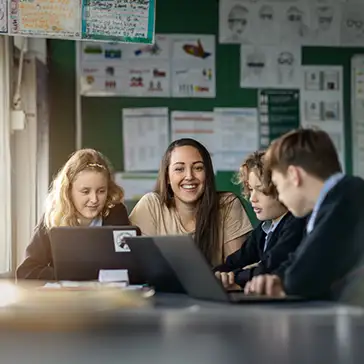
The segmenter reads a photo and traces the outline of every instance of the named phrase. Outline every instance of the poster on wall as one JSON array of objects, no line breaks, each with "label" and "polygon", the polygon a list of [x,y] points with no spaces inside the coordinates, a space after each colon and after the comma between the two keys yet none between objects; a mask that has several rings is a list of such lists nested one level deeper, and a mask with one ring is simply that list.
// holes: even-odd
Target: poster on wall
[{"label": "poster on wall", "polygon": [[137,44],[126,44],[99,42],[79,42],[78,47],[78,63],[80,86],[80,94],[86,96],[119,96],[142,97],[169,97],[171,93],[170,84],[170,47],[171,43],[169,35],[156,35],[155,43],[153,45]]},{"label": "poster on wall", "polygon": [[334,143],[340,158],[343,168],[345,168],[345,149],[344,126],[343,93],[343,89],[342,66],[304,66],[302,69],[301,104],[301,124],[305,127],[317,127],[327,132],[330,136]]},{"label": "poster on wall", "polygon": [[216,133],[214,119],[214,112],[198,111],[195,112],[191,111],[173,111],[171,114],[171,139],[172,141],[183,138],[191,138],[197,140],[205,146],[212,156],[214,155],[216,147]]},{"label": "poster on wall", "polygon": [[169,144],[169,120],[167,108],[123,108],[122,113],[123,139],[124,151],[124,171],[158,171],[161,158]]},{"label": "poster on wall", "polygon": [[10,0],[10,33],[14,35],[19,35],[37,37],[62,38],[65,39],[81,39],[81,12],[82,12],[80,0],[55,0],[51,2],[47,0],[21,1],[22,0]]},{"label": "poster on wall", "polygon": [[126,96],[149,97],[169,97],[171,93],[170,88],[170,64],[171,38],[167,35],[159,35],[156,36],[154,45],[124,45],[122,48],[125,56],[126,78]]},{"label": "poster on wall", "polygon": [[101,1],[97,0],[83,0],[82,21],[82,39],[102,40],[132,43],[140,43],[153,44],[154,40],[155,16],[155,0],[140,0],[136,1],[124,0],[105,0]]},{"label": "poster on wall", "polygon": [[311,35],[308,41],[305,42],[305,45],[325,46],[338,46],[340,43],[340,31],[342,10],[340,2],[338,0],[334,1],[326,0],[314,0],[311,9]]},{"label": "poster on wall", "polygon": [[0,0],[0,33],[7,33],[8,31],[8,1],[6,0]]},{"label": "poster on wall", "polygon": [[78,69],[78,79],[80,83],[80,94],[86,96],[114,96],[126,94],[127,84],[126,69],[123,61],[124,59],[123,44],[112,44],[104,42],[79,42],[77,47]]},{"label": "poster on wall", "polygon": [[155,23],[155,0],[140,0],[136,1],[122,0],[117,1],[109,0],[100,1],[96,0],[35,0],[31,1],[9,0],[10,7],[9,24],[11,34],[35,37],[56,38],[76,40],[96,40],[112,42],[153,44]]},{"label": "poster on wall", "polygon": [[187,35],[173,35],[172,42],[172,97],[213,98],[216,96],[215,75],[215,35]]},{"label": "poster on wall", "polygon": [[284,44],[301,45],[307,43],[312,35],[310,5],[312,1],[298,0],[275,0],[271,1],[267,0],[260,1],[240,0],[221,0],[219,7],[219,43],[235,43],[247,45],[273,45]]},{"label": "poster on wall", "polygon": [[299,87],[301,74],[300,70],[301,64],[301,48],[296,46],[252,46],[242,45],[240,52],[240,60],[241,64],[240,71],[240,87],[245,88],[294,88]]},{"label": "poster on wall", "polygon": [[260,148],[266,148],[269,146],[270,142],[293,129],[298,128],[300,123],[300,90],[283,90],[264,89],[259,90],[258,99],[259,123]]},{"label": "poster on wall", "polygon": [[221,171],[225,170],[230,171],[235,171],[245,158],[249,154],[255,151],[259,148],[259,139],[258,114],[256,108],[214,108],[215,119],[216,149],[214,157],[215,169]]},{"label": "poster on wall", "polygon": [[350,3],[345,4],[342,8],[341,31],[341,46],[362,46],[364,42],[364,4],[358,0],[356,3]]}]

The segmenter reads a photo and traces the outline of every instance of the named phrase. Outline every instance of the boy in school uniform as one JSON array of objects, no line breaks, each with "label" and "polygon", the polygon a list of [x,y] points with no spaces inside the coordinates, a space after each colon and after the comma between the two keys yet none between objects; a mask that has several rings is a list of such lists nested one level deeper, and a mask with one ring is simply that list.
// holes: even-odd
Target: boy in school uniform
[{"label": "boy in school uniform", "polygon": [[228,256],[225,263],[215,268],[215,276],[219,278],[226,289],[231,289],[238,288],[236,284],[243,287],[253,276],[266,273],[271,273],[278,269],[282,263],[288,259],[288,255],[295,250],[302,240],[306,225],[306,218],[295,218],[277,198],[277,193],[275,188],[270,180],[263,181],[263,166],[264,152],[258,151],[248,156],[240,168],[239,177],[239,182],[242,184],[245,197],[249,199],[252,206],[257,217],[261,222],[254,230],[249,238],[239,250]]},{"label": "boy in school uniform", "polygon": [[279,198],[294,216],[304,216],[312,212],[307,224],[306,235],[299,247],[289,260],[275,274],[255,276],[245,287],[245,293],[264,294],[272,296],[297,295],[312,299],[339,299],[346,285],[345,281],[359,265],[364,253],[364,182],[361,178],[344,175],[333,143],[328,134],[323,131],[310,129],[300,129],[286,134],[272,143],[266,154],[265,163],[265,170],[271,173],[272,180],[277,189]]}]

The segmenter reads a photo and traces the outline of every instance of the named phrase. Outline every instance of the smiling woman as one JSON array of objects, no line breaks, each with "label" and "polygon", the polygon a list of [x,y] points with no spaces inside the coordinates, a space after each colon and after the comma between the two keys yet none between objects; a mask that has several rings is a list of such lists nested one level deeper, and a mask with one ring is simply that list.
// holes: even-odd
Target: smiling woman
[{"label": "smiling woman", "polygon": [[162,160],[155,191],[147,194],[141,199],[130,214],[132,224],[139,226],[143,235],[149,236],[166,235],[180,235],[189,234],[193,235],[196,243],[212,266],[222,264],[227,256],[241,247],[252,228],[250,221],[238,197],[231,193],[220,193],[216,191],[214,173],[211,158],[205,147],[195,140],[186,138],[174,141],[168,148]]},{"label": "smiling woman", "polygon": [[129,225],[129,222],[126,209],[123,203],[123,190],[113,181],[111,166],[100,152],[92,149],[81,149],[74,153],[69,159],[53,181],[46,202],[45,214],[37,226],[31,241],[26,250],[26,257],[17,270],[17,278],[30,279],[40,279],[49,280],[54,279],[53,263],[48,232],[52,227],[67,226],[96,226],[107,225],[118,226]]}]

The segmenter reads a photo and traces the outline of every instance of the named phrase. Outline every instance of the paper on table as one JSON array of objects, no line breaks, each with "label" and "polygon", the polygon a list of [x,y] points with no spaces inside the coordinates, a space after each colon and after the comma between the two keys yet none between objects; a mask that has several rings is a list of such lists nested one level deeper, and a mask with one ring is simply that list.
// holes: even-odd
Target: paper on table
[{"label": "paper on table", "polygon": [[99,276],[98,278],[99,282],[105,283],[106,282],[124,282],[128,284],[129,282],[128,270],[124,269],[101,269],[99,272]]},{"label": "paper on table", "polygon": [[168,108],[139,108],[131,109],[125,108],[122,110],[123,128],[124,155],[125,171],[155,171],[159,169],[160,161],[163,154],[168,146],[169,141]]}]

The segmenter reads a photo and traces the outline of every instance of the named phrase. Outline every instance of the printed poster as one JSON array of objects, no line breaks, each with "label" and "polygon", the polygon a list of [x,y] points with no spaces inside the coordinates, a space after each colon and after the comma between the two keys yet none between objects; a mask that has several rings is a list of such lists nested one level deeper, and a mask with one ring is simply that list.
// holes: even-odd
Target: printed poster
[{"label": "printed poster", "polygon": [[74,39],[81,39],[81,0],[53,0],[52,2],[48,0],[36,0],[32,1],[10,0],[11,7],[10,16],[10,33],[14,35],[21,35],[37,37],[63,38]]},{"label": "printed poster", "polygon": [[220,171],[224,170],[231,171],[235,171],[245,158],[249,154],[255,151],[259,148],[259,141],[258,114],[256,108],[214,108],[215,118],[216,152],[214,158],[215,168]]},{"label": "printed poster", "polygon": [[156,35],[155,43],[153,45],[135,44],[131,44],[123,45],[122,50],[126,60],[125,64],[126,70],[126,87],[125,96],[148,97],[170,97],[170,63],[171,41],[170,37],[166,35]]},{"label": "printed poster", "polygon": [[215,79],[215,35],[174,35],[172,49],[172,97],[186,97],[213,98],[216,96]]},{"label": "printed poster", "polygon": [[127,86],[126,69],[124,59],[123,45],[115,43],[111,44],[104,42],[79,42],[78,47],[79,69],[80,94],[86,96],[114,96],[126,94]]},{"label": "printed poster", "polygon": [[342,8],[341,31],[341,46],[362,46],[364,42],[364,4],[359,0],[355,3],[349,3],[345,4]]},{"label": "printed poster", "polygon": [[240,88],[298,88],[301,80],[301,47],[295,46],[256,46],[242,45],[240,52],[241,67],[240,76]]},{"label": "printed poster", "polygon": [[345,149],[344,126],[343,89],[343,83],[342,66],[303,66],[302,71],[301,102],[300,110],[301,112],[301,123],[303,127],[316,127],[325,131],[329,134],[338,152],[343,168],[345,167]]},{"label": "printed poster", "polygon": [[[10,34],[37,37],[72,39],[83,39],[130,43],[138,43],[153,44],[154,40],[155,16],[155,0],[102,0],[34,0],[30,1],[14,0],[9,0],[11,12],[9,18]],[[0,29],[4,28],[1,13],[4,9],[4,0],[0,0]]]},{"label": "printed poster", "polygon": [[121,0],[117,1],[113,0],[84,0],[83,4],[82,25],[82,39],[102,40],[123,42],[132,43],[140,43],[153,44],[154,39],[155,17],[155,0],[139,0],[135,1],[125,0]]},{"label": "printed poster", "polygon": [[159,169],[161,157],[167,148],[169,143],[169,117],[167,108],[123,108],[122,113],[123,139],[124,153],[124,170],[128,172],[143,171],[156,171]]},{"label": "printed poster", "polygon": [[154,45],[138,44],[129,44],[98,42],[80,42],[79,47],[80,91],[83,96],[119,96],[142,97],[169,97],[171,93],[170,84],[170,50],[171,44],[170,37],[166,35],[156,35],[156,39]]}]

